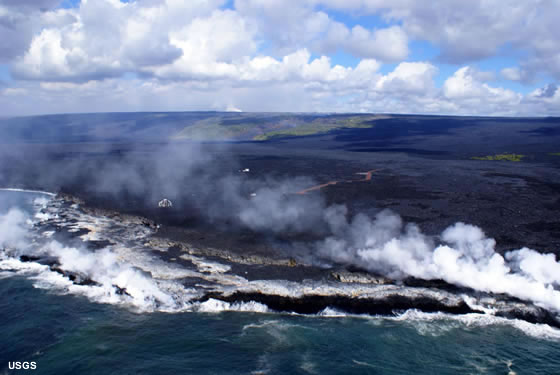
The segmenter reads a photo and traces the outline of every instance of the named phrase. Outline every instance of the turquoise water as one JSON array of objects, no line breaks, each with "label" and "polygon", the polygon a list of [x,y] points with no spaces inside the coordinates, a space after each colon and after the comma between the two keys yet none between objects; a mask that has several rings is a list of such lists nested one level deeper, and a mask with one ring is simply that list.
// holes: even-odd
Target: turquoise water
[{"label": "turquoise water", "polygon": [[[14,371],[44,374],[348,374],[560,374],[560,339],[552,337],[556,331],[546,327],[517,322],[508,323],[477,317],[455,317],[410,312],[398,317],[310,317],[284,314],[231,312],[207,313],[136,313],[118,306],[96,303],[82,297],[34,287],[34,279],[4,271],[0,273],[0,373],[11,373],[8,368],[8,361],[35,361],[38,369]],[[2,193],[0,208],[2,213],[14,205],[30,209],[30,201],[38,195],[23,193]]]}]

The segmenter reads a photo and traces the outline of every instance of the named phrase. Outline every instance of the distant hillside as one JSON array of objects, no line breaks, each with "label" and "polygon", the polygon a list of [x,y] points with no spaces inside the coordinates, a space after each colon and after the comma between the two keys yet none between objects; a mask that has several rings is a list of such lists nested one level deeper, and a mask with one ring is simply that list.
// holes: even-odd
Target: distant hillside
[{"label": "distant hillside", "polygon": [[173,139],[204,140],[247,140],[262,141],[275,138],[303,136],[326,133],[333,130],[343,128],[373,128],[375,120],[390,118],[386,116],[366,115],[348,115],[268,114],[240,114],[234,118],[220,115],[198,121],[192,125],[186,127],[174,136]]},{"label": "distant hillside", "polygon": [[62,143],[85,142],[157,142],[170,140],[217,141],[262,141],[274,138],[301,136],[326,133],[333,130],[343,128],[369,128],[374,126],[375,120],[390,118],[386,116],[349,114],[339,115],[311,114],[190,112],[171,112],[169,113],[117,113],[52,115],[9,118],[0,118],[0,133],[2,142]]},{"label": "distant hillside", "polygon": [[[408,146],[412,142],[418,146],[422,140],[424,150],[414,152],[463,152],[463,157],[486,158],[504,154],[526,154],[525,160],[533,158],[530,154],[536,152],[557,153],[560,134],[560,118],[506,118],[409,115],[273,113],[193,112],[163,112],[159,113],[113,113],[53,115],[7,118],[0,118],[0,144],[35,143],[51,144],[56,143],[150,143],[191,141],[226,142],[250,141],[255,142],[328,134],[332,132],[338,143],[355,152],[376,152],[387,150],[411,151]],[[543,143],[556,144],[548,148],[542,148]],[[547,159],[559,157],[546,154]]]},{"label": "distant hillside", "polygon": [[118,113],[74,114],[52,115],[0,119],[0,133],[2,141],[11,142],[23,141],[37,143],[106,142],[133,141],[162,141],[170,138],[185,127],[198,121],[216,115],[212,112],[186,112],[182,113]]}]

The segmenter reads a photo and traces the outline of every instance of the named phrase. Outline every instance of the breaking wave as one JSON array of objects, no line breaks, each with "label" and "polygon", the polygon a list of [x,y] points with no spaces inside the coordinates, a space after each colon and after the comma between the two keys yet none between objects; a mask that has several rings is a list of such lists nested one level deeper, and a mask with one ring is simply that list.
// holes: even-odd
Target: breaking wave
[{"label": "breaking wave", "polygon": [[[162,311],[169,312],[188,311],[210,313],[225,311],[243,311],[265,313],[278,311],[259,298],[284,298],[288,301],[333,297],[356,301],[381,301],[392,298],[429,299],[450,307],[465,305],[478,313],[455,314],[426,312],[409,309],[391,317],[373,317],[367,314],[350,314],[335,307],[327,306],[312,315],[320,317],[362,316],[371,319],[390,319],[417,322],[447,322],[442,327],[458,322],[465,326],[510,325],[532,336],[559,340],[560,331],[545,324],[534,324],[527,321],[498,316],[501,311],[522,310],[533,311],[531,305],[520,301],[510,301],[486,295],[455,293],[422,287],[410,288],[400,284],[368,284],[336,282],[325,280],[294,282],[283,280],[249,280],[232,272],[230,265],[185,252],[180,257],[183,263],[165,261],[153,253],[167,251],[168,243],[152,239],[156,228],[135,217],[109,218],[81,210],[79,206],[47,194],[32,192],[41,195],[33,199],[34,212],[11,209],[0,216],[0,272],[2,278],[21,274],[32,280],[35,287],[84,296],[93,301],[124,306],[140,312]],[[403,232],[398,230],[402,225],[398,217],[385,213],[374,221],[358,220],[339,230],[351,232],[364,225],[369,226],[367,231],[361,231],[361,242],[346,243],[347,247],[341,247],[349,237],[343,234],[339,239],[326,239],[322,252],[334,250],[333,240],[341,250],[337,259],[343,256],[348,263],[367,261],[368,269],[378,272],[385,266],[392,270],[385,274],[396,278],[407,275],[423,278],[441,278],[451,283],[483,291],[507,294],[531,301],[556,314],[560,309],[559,292],[554,288],[558,283],[558,264],[552,254],[543,255],[525,248],[503,256],[494,252],[494,241],[486,238],[478,228],[461,224],[449,228],[441,237],[447,244],[430,249],[430,240],[411,225]],[[421,333],[434,334],[433,327],[417,324]],[[98,242],[104,244],[96,248],[89,245]],[[249,297],[234,300],[239,295]]]}]

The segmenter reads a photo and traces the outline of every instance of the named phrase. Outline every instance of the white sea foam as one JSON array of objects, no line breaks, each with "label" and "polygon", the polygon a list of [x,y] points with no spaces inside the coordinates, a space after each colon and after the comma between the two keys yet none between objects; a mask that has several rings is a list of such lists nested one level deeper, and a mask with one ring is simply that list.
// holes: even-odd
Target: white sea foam
[{"label": "white sea foam", "polygon": [[[486,314],[472,314],[456,315],[438,312],[439,313],[428,313],[415,310],[407,310],[406,312],[394,317],[382,317],[378,319],[387,319],[397,321],[411,322],[413,325],[419,323],[431,323],[428,325],[416,325],[415,327],[419,328],[419,333],[424,334],[433,334],[438,331],[462,327],[472,328],[475,327],[483,327],[500,325],[513,327],[532,337],[560,341],[560,330],[545,324],[534,324],[523,320],[513,319],[509,319]],[[460,322],[460,325],[455,324]]]},{"label": "white sea foam", "polygon": [[209,261],[205,259],[188,254],[180,255],[180,258],[190,261],[197,267],[200,272],[217,273],[223,273],[228,272],[231,268],[230,266],[222,264],[217,262]]},{"label": "white sea foam", "polygon": [[0,274],[0,280],[8,278],[13,277],[14,273],[10,271],[1,271]]},{"label": "white sea foam", "polygon": [[57,195],[55,193],[37,190],[32,190],[13,188],[0,188],[0,191],[10,191],[15,192],[30,193],[41,194],[53,197]]},{"label": "white sea foam", "polygon": [[[129,305],[141,311],[165,311],[169,312],[190,311],[213,313],[228,311],[256,312],[263,313],[272,312],[266,305],[253,301],[249,302],[231,303],[214,299],[210,299],[202,303],[192,303],[193,299],[201,296],[200,291],[185,288],[172,280],[155,280],[127,265],[120,265],[113,254],[107,252],[95,253],[90,256],[79,255],[78,249],[64,248],[52,251],[48,254],[59,254],[64,269],[76,272],[88,272],[91,268],[103,270],[101,274],[94,275],[97,282],[102,285],[85,286],[73,284],[67,277],[52,271],[46,266],[31,262],[22,262],[13,258],[0,260],[0,270],[8,270],[27,275],[34,280],[34,285],[40,288],[55,289],[61,292],[83,295],[96,302]],[[454,315],[441,313],[424,313],[413,309],[395,317],[374,317],[366,315],[353,315],[331,308],[326,308],[316,316],[323,317],[358,317],[376,320],[383,319],[411,322],[422,335],[439,335],[461,326],[472,327],[479,327],[491,325],[508,325],[516,328],[533,337],[560,340],[560,331],[547,325],[529,323],[524,321],[507,319],[483,314]],[[117,294],[114,285],[124,288],[130,296]],[[273,290],[278,291],[277,281],[270,283]],[[244,329],[256,328],[260,325],[247,325]],[[266,282],[262,281],[258,284],[262,287]],[[265,324],[273,324],[271,320]]]},{"label": "white sea foam", "polygon": [[366,362],[360,361],[354,359],[351,361],[357,365],[367,367],[373,368],[377,368],[379,367]]},{"label": "white sea foam", "polygon": [[318,313],[317,316],[322,317],[337,318],[348,317],[352,316],[353,317],[360,317],[357,315],[349,314],[345,312],[331,307],[327,307]]},{"label": "white sea foam", "polygon": [[37,212],[33,217],[42,222],[50,220],[52,216],[48,213],[42,212]]},{"label": "white sea foam", "polygon": [[[84,295],[96,302],[128,305],[142,311],[152,311],[156,310],[177,311],[183,310],[190,300],[199,295],[172,280],[156,279],[149,273],[135,266],[131,260],[143,260],[143,256],[129,256],[127,252],[116,253],[109,247],[96,252],[67,246],[52,240],[45,243],[31,241],[29,237],[34,231],[22,212],[17,210],[12,210],[0,218],[0,226],[4,232],[1,236],[3,247],[9,246],[15,249],[25,248],[25,255],[47,256],[58,260],[57,268],[71,275],[75,275],[84,280],[91,280],[90,285],[77,285],[59,272],[54,272],[47,266],[32,262],[23,262],[19,260],[17,250],[4,249],[0,262],[0,269],[12,271],[29,277],[34,280],[34,285],[40,288],[53,289],[59,292]],[[187,276],[182,272],[181,277]]]},{"label": "white sea foam", "polygon": [[[64,217],[57,215],[62,206],[56,199],[47,201],[38,199],[34,204],[51,220],[70,231],[78,231],[87,227],[92,233],[81,238],[85,241],[96,239],[114,241],[113,245],[95,252],[84,249],[65,246],[55,241],[43,238],[42,242],[25,241],[35,246],[35,253],[56,257],[64,271],[81,275],[95,281],[95,285],[77,285],[61,274],[53,271],[47,266],[32,262],[21,262],[15,253],[11,259],[5,251],[0,260],[0,270],[3,276],[18,274],[30,277],[36,287],[85,296],[93,301],[128,306],[140,311],[165,311],[169,312],[190,311],[206,312],[245,311],[264,313],[271,312],[266,305],[256,302],[231,303],[213,299],[200,303],[194,301],[203,296],[206,288],[228,296],[236,292],[258,293],[295,298],[312,295],[342,295],[354,298],[373,298],[382,299],[394,295],[401,295],[412,298],[423,296],[454,304],[465,300],[469,306],[488,313],[458,316],[447,314],[429,314],[411,311],[391,319],[411,321],[422,334],[444,334],[447,328],[452,329],[460,325],[468,327],[501,324],[513,326],[534,337],[560,339],[560,331],[545,325],[537,325],[522,321],[495,317],[492,298],[483,300],[425,288],[409,288],[397,285],[385,285],[338,283],[319,281],[294,282],[282,280],[250,281],[238,275],[231,274],[228,265],[189,255],[185,257],[193,262],[195,268],[189,269],[153,256],[147,240],[154,230],[133,221],[120,222],[112,218],[99,217],[65,206]],[[8,221],[9,233],[20,231],[22,240],[32,230],[24,215],[13,213]],[[546,282],[552,277],[548,270],[533,267],[541,261],[537,258],[537,262],[523,264],[524,269]],[[335,317],[354,316],[328,307],[317,315],[321,317]],[[186,278],[201,278],[210,285],[186,287],[180,281]],[[375,322],[382,318],[359,315]],[[43,237],[48,237],[50,232],[43,232]],[[435,326],[443,326],[438,332]]]},{"label": "white sea foam", "polygon": [[264,333],[269,336],[272,340],[266,340],[268,345],[279,347],[288,347],[292,345],[294,336],[300,336],[297,332],[303,330],[310,331],[314,331],[317,329],[304,324],[297,324],[283,320],[275,319],[267,319],[257,323],[253,323],[245,325],[242,330],[242,335],[245,335],[257,333]]},{"label": "white sea foam", "polygon": [[301,363],[299,367],[302,370],[307,373],[312,374],[317,374],[318,372],[317,368],[317,364],[310,359],[310,355],[308,353],[304,353],[301,357],[302,362]]},{"label": "white sea foam", "polygon": [[560,330],[545,324],[535,324],[523,320],[500,317],[489,314],[481,314],[475,313],[458,315],[440,312],[434,313],[423,312],[415,309],[410,309],[401,314],[392,317],[388,316],[384,316],[361,314],[352,314],[332,308],[327,308],[315,315],[318,317],[328,317],[339,318],[344,317],[366,319],[373,325],[379,325],[386,320],[410,323],[420,334],[428,336],[439,336],[456,329],[469,328],[475,328],[493,326],[509,326],[519,330],[529,336],[541,339],[546,339],[556,341],[560,341]]},{"label": "white sea foam", "polygon": [[234,303],[230,303],[214,299],[210,299],[201,303],[193,309],[198,312],[214,313],[226,311],[231,311],[254,312],[263,313],[270,312],[267,306],[263,304],[254,301]]},{"label": "white sea foam", "polygon": [[251,329],[258,329],[268,327],[269,325],[273,325],[284,324],[286,323],[281,323],[281,321],[276,319],[268,319],[270,320],[266,320],[259,323],[251,323],[243,326],[243,331]]},{"label": "white sea foam", "polygon": [[[59,292],[83,295],[96,302],[127,305],[141,311],[165,311],[169,312],[188,311],[247,311],[264,312],[268,310],[266,306],[255,302],[243,303],[219,303],[219,301],[208,301],[202,304],[190,302],[201,296],[201,289],[186,288],[178,280],[191,277],[207,278],[211,281],[223,278],[227,284],[243,282],[244,279],[228,276],[223,277],[219,275],[230,270],[228,266],[198,258],[194,260],[199,269],[192,270],[166,262],[149,254],[149,249],[143,249],[142,241],[151,231],[139,226],[115,223],[106,218],[99,218],[78,212],[66,213],[73,221],[68,223],[46,212],[36,217],[43,219],[54,217],[57,225],[66,225],[67,231],[79,231],[85,228],[91,231],[92,235],[82,237],[86,241],[93,239],[107,239],[118,240],[120,236],[111,236],[116,231],[125,231],[124,241],[136,238],[138,245],[118,243],[96,252],[78,248],[65,246],[57,241],[49,241],[41,245],[35,244],[32,252],[27,254],[52,257],[58,260],[57,268],[69,274],[75,274],[84,279],[90,279],[95,283],[91,285],[77,285],[58,272],[51,271],[48,266],[32,262],[22,262],[16,257],[6,258],[7,252],[0,265],[0,269],[8,270],[31,277],[36,287],[55,290]],[[20,239],[30,229],[24,221],[25,216],[15,211],[8,217],[11,227],[22,231],[16,238]],[[50,233],[43,233],[44,237],[50,237]],[[201,273],[203,270],[212,274]],[[43,208],[42,202],[37,202]]]},{"label": "white sea foam", "polygon": [[33,204],[33,205],[37,207],[46,208],[46,207],[50,201],[50,199],[45,197],[38,197],[34,199]]},{"label": "white sea foam", "polygon": [[475,299],[476,298],[466,295],[462,296],[465,302],[471,309],[475,310],[482,311],[487,314],[492,315],[496,314],[496,308],[492,307],[488,307],[491,306],[493,302],[495,304],[496,300],[492,298],[487,298],[485,304],[480,303],[480,301]]},{"label": "white sea foam", "polygon": [[50,270],[48,266],[39,264],[34,262],[22,262],[15,258],[7,257],[3,256],[0,260],[0,270],[7,271],[11,271],[16,273],[25,274],[35,274]]},{"label": "white sea foam", "polygon": [[264,375],[269,374],[271,370],[271,366],[268,353],[267,353],[260,355],[258,358],[258,368],[250,373],[252,374],[250,375]]}]

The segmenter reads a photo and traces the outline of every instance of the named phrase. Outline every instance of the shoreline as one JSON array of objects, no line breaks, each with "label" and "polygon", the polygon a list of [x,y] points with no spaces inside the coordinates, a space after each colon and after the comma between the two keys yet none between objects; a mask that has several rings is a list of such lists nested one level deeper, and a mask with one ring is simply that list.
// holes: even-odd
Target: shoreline
[{"label": "shoreline", "polygon": [[[174,241],[158,236],[158,224],[143,217],[120,213],[113,210],[90,208],[78,198],[60,193],[56,206],[61,207],[60,217],[43,223],[45,229],[60,232],[61,238],[70,235],[96,254],[96,245],[107,240],[118,241],[107,248],[119,251],[118,247],[130,240],[127,233],[136,233],[139,228],[146,227],[146,235],[140,239],[125,253],[118,253],[127,256],[122,260],[153,276],[155,283],[161,277],[165,280],[174,280],[185,288],[196,288],[196,294],[188,298],[188,305],[171,305],[178,311],[198,311],[216,303],[231,306],[238,304],[257,304],[275,312],[297,313],[309,315],[317,314],[326,309],[340,310],[350,314],[364,314],[390,316],[399,311],[418,310],[428,313],[441,312],[462,315],[474,313],[512,319],[519,319],[532,323],[543,323],[560,329],[560,320],[555,312],[541,308],[529,301],[524,301],[509,295],[487,293],[453,285],[441,280],[426,280],[410,278],[398,281],[378,276],[364,271],[341,266],[325,268],[275,259],[238,254],[225,249],[210,249],[193,246],[185,241]],[[86,287],[97,284],[96,277],[69,269],[62,264],[49,258],[35,258],[31,256],[20,258],[20,262],[45,264],[54,272],[68,279],[75,285]],[[130,297],[128,285],[106,284],[124,302]],[[165,276],[166,266],[186,275],[178,278]],[[138,257],[153,256],[153,261],[136,263]],[[103,227],[95,228],[88,222],[106,221]],[[102,238],[91,238],[89,234],[100,235]],[[80,208],[74,206],[75,202],[81,202]],[[73,228],[82,230],[76,233]]]},{"label": "shoreline", "polygon": [[18,188],[0,188],[0,191],[10,191],[15,192],[32,193],[46,195],[53,197],[57,197],[57,193],[47,192],[48,191],[34,190]]}]

